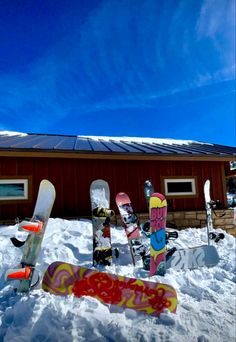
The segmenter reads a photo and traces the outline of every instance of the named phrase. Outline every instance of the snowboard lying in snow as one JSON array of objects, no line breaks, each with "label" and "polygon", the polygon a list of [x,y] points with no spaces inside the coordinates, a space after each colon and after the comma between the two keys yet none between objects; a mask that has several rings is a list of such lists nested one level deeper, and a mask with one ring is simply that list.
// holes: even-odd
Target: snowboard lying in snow
[{"label": "snowboard lying in snow", "polygon": [[177,301],[177,295],[174,288],[165,284],[154,282],[107,273],[96,270],[70,264],[64,262],[56,261],[49,265],[44,275],[42,286],[43,290],[52,294],[62,296],[73,295],[77,297],[86,296],[90,296],[99,300],[103,303],[116,305],[120,307],[132,309],[144,313],[157,316],[162,312],[167,309],[172,313],[176,313]]},{"label": "snowboard lying in snow", "polygon": [[218,264],[219,260],[219,256],[215,246],[204,245],[202,246],[192,248],[176,250],[166,261],[166,268],[172,268],[177,270],[184,269],[195,269],[201,267],[213,267]]},{"label": "snowboard lying in snow", "polygon": [[[168,251],[166,255],[166,269],[172,268],[176,270],[196,269],[202,267],[213,267],[217,265],[220,259],[217,251],[215,247],[207,245],[195,247],[192,248],[182,249],[177,250],[175,247]],[[148,265],[148,260],[147,263]]]}]

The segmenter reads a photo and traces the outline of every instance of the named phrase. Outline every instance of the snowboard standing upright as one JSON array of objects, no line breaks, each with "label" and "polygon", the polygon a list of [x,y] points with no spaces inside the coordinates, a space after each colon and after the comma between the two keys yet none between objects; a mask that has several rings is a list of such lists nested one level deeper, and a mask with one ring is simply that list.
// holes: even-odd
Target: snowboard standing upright
[{"label": "snowboard standing upright", "polygon": [[148,209],[149,209],[150,199],[151,195],[154,193],[154,188],[151,181],[150,180],[146,180],[144,183],[144,194],[147,204]]},{"label": "snowboard standing upright", "polygon": [[42,180],[39,187],[38,195],[35,207],[31,221],[22,221],[19,225],[19,229],[27,231],[28,235],[25,241],[21,242],[14,238],[12,240],[17,246],[17,240],[19,244],[23,244],[23,253],[20,264],[21,268],[14,270],[9,270],[6,275],[6,280],[20,280],[18,288],[18,292],[28,292],[30,289],[35,267],[40,250],[47,224],[55,199],[56,194],[55,189],[52,183],[47,180]]},{"label": "snowboard standing upright", "polygon": [[[116,203],[119,210],[120,214],[125,230],[130,247],[131,255],[134,266],[136,262],[142,257],[144,268],[147,268],[146,262],[146,258],[149,254],[149,248],[143,244],[141,237],[138,217],[134,212],[132,206],[131,201],[128,195],[123,192],[119,192],[116,197]],[[149,263],[149,257],[148,260]]]},{"label": "snowboard standing upright", "polygon": [[210,233],[213,231],[212,216],[211,200],[210,193],[210,180],[206,180],[206,181],[204,185],[204,189],[205,205],[206,210],[207,224],[207,237],[208,245],[210,245]]},{"label": "snowboard standing upright", "polygon": [[[214,242],[218,242],[223,239],[224,239],[225,236],[224,233],[218,233],[213,229],[212,216],[212,208],[213,210],[215,209],[221,205],[219,201],[217,201],[211,200],[210,193],[210,180],[207,180],[204,185],[204,191],[205,203],[207,222],[207,231],[208,241],[208,245],[210,245],[210,240],[213,240]],[[219,216],[217,215],[218,217],[222,217],[226,214],[224,212],[223,214]]]},{"label": "snowboard standing upright", "polygon": [[150,199],[150,222],[151,228],[150,251],[150,277],[156,274],[160,275],[164,275],[166,270],[166,231],[167,209],[167,202],[163,194],[157,193],[153,193]]},{"label": "snowboard standing upright", "polygon": [[177,301],[177,295],[175,289],[168,285],[160,283],[147,281],[103,272],[96,270],[70,264],[64,262],[56,261],[51,264],[45,272],[42,284],[43,290],[52,294],[62,296],[73,295],[77,297],[86,296],[94,297],[104,303],[116,305],[120,307],[132,309],[144,313],[157,316],[162,312],[167,309],[172,313],[176,313]]},{"label": "snowboard standing upright", "polygon": [[112,251],[110,231],[110,218],[115,213],[109,209],[110,205],[110,191],[108,183],[101,179],[99,179],[92,182],[90,188],[90,194],[92,214],[93,234],[93,265],[111,265],[112,259]]},{"label": "snowboard standing upright", "polygon": [[[151,195],[154,193],[154,188],[150,180],[146,180],[144,183],[144,194],[146,201],[148,210],[149,210],[149,206],[150,200]],[[141,230],[144,236],[148,238],[150,238],[151,234],[150,229],[150,220],[148,220],[140,225]]]}]

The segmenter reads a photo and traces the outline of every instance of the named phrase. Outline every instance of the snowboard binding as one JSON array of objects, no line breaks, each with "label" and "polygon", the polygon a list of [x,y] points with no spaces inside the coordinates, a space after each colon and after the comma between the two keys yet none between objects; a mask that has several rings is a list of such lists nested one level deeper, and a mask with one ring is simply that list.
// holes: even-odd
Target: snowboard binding
[{"label": "snowboard binding", "polygon": [[217,209],[221,209],[222,207],[222,202],[221,204],[220,200],[212,200],[209,202],[208,203],[210,207],[210,208],[215,210]]},{"label": "snowboard binding", "polygon": [[106,217],[113,218],[115,216],[115,212],[113,210],[101,207],[97,207],[93,209],[92,214],[93,216],[98,217]]},{"label": "snowboard binding", "polygon": [[209,237],[212,241],[213,239],[215,243],[216,241],[216,243],[223,239],[224,239],[225,235],[222,233],[217,233],[217,234],[213,232],[211,232],[210,234],[209,232]]}]

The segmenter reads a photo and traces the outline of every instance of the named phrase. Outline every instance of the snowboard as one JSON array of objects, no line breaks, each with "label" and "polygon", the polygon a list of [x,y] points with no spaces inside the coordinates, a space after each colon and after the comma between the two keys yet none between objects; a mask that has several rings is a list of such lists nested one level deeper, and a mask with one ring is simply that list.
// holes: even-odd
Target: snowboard
[{"label": "snowboard", "polygon": [[210,190],[210,180],[206,180],[206,181],[204,184],[204,189],[205,207],[206,211],[207,227],[207,237],[208,245],[210,245],[210,234],[213,230],[212,217],[212,211],[210,203],[211,203]]},{"label": "snowboard", "polygon": [[141,238],[139,222],[138,218],[133,209],[129,196],[123,192],[119,192],[116,197],[116,203],[123,223],[130,248],[133,264],[135,265],[137,261],[142,258],[144,266],[146,269],[145,262],[145,256],[149,254],[149,247],[145,246]]},{"label": "snowboard", "polygon": [[111,265],[112,261],[112,251],[110,229],[110,219],[115,213],[109,209],[110,205],[110,191],[108,183],[101,179],[92,181],[90,188],[90,195],[92,214],[93,236],[93,265]]},{"label": "snowboard", "polygon": [[147,204],[148,210],[149,208],[149,204],[151,195],[154,193],[154,188],[151,181],[150,180],[146,180],[144,183],[144,194]]},{"label": "snowboard", "polygon": [[[154,188],[150,180],[146,180],[144,183],[144,194],[147,205],[148,210],[149,212],[149,208],[150,198],[151,196],[154,192]],[[151,234],[150,229],[150,220],[149,220],[145,222],[140,224],[140,228],[143,236],[146,238],[150,238]]]},{"label": "snowboard", "polygon": [[157,193],[153,193],[150,199],[150,224],[151,228],[150,247],[150,276],[157,275],[164,275],[166,270],[166,231],[167,209],[167,202],[164,195]]},{"label": "snowboard", "polygon": [[[151,181],[150,180],[146,180],[144,183],[144,195],[147,203],[148,211],[149,209],[149,204],[151,195],[155,192]],[[151,236],[150,227],[150,220],[149,220],[141,224],[140,225],[141,231],[144,237],[149,237]],[[178,238],[178,232],[176,231],[172,231],[170,232],[166,232],[166,243],[168,243],[168,239],[174,239]],[[168,222],[166,224],[168,228],[176,229],[177,227],[175,224]]]},{"label": "snowboard", "polygon": [[78,298],[82,296],[90,296],[99,300],[103,303],[116,305],[120,307],[132,309],[144,313],[157,316],[166,309],[175,314],[177,306],[177,295],[175,290],[172,286],[160,283],[147,281],[103,272],[93,269],[89,269],[81,266],[77,266],[64,262],[56,261],[49,265],[44,275],[42,285],[43,290],[52,294],[62,296],[73,295]]},{"label": "snowboard", "polygon": [[23,250],[23,254],[20,263],[20,268],[13,270],[9,270],[6,274],[6,280],[20,280],[19,285],[17,289],[18,292],[26,292],[30,291],[36,263],[40,250],[47,224],[55,199],[56,194],[55,189],[52,183],[44,179],[40,184],[36,203],[32,218],[30,221],[24,221],[19,224],[19,230],[23,230],[28,232],[28,235],[25,241],[19,242],[15,237],[12,242],[16,241],[16,246],[18,241],[20,247],[22,245]]},{"label": "snowboard", "polygon": [[192,248],[176,250],[166,261],[166,268],[172,268],[176,270],[187,269],[195,269],[201,267],[213,267],[218,264],[219,260],[219,256],[215,246],[204,245],[202,246]]}]

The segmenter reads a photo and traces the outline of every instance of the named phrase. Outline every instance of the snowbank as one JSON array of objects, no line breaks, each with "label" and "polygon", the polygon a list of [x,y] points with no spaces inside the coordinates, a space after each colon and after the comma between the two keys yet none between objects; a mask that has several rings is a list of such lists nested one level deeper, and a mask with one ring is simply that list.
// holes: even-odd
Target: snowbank
[{"label": "snowbank", "polygon": [[[128,310],[119,309],[114,306],[104,305],[95,299],[88,297],[84,297],[80,299],[71,297],[65,298],[54,296],[44,292],[39,287],[26,296],[13,293],[14,283],[6,283],[4,279],[5,270],[15,267],[20,260],[21,254],[20,250],[11,245],[9,238],[14,235],[21,239],[25,233],[17,231],[17,226],[0,226],[0,341],[9,342],[44,341],[51,342],[58,341],[62,342],[75,341],[147,341],[204,342],[208,341],[217,342],[228,342],[235,341],[235,298],[236,293],[235,256],[235,238],[227,234],[225,238],[217,244],[218,252],[221,258],[219,264],[213,268],[203,268],[195,270],[179,271],[169,269],[164,277],[156,276],[149,279],[153,281],[159,281],[171,284],[177,290],[179,303],[176,314],[164,313],[158,318]],[[42,275],[51,262],[59,260],[91,267],[92,263],[92,226],[89,220],[71,221],[59,219],[50,219],[39,257],[37,268]],[[133,268],[125,234],[121,227],[112,227],[112,242],[120,248],[120,258],[110,267],[105,267],[106,271],[123,275],[146,278],[148,274],[140,267]],[[188,247],[206,244],[206,228],[200,229],[189,229],[179,232],[179,239],[170,243],[178,247]]]}]

